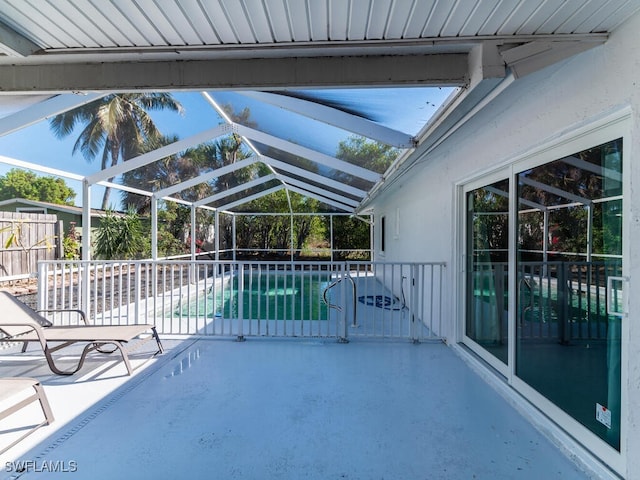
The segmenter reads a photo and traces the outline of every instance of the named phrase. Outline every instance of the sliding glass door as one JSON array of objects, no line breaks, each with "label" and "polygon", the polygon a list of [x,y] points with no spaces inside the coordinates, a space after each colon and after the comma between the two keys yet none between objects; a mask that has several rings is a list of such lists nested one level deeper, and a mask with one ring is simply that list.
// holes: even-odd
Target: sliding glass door
[{"label": "sliding glass door", "polygon": [[499,370],[508,363],[508,309],[509,287],[508,269],[509,223],[509,179],[503,179],[481,187],[472,189],[466,193],[466,229],[467,233],[466,256],[466,311],[465,334],[469,341],[482,349],[479,354],[488,353],[493,364],[497,360]]},{"label": "sliding glass door", "polygon": [[505,377],[507,381],[567,431],[598,453],[618,460],[623,436],[621,432],[622,358],[625,285],[623,243],[624,213],[623,139],[610,136],[608,140],[583,149],[570,150],[565,144],[556,157],[553,149],[505,168],[499,175],[466,185],[464,189],[464,331],[463,342]]},{"label": "sliding glass door", "polygon": [[618,139],[518,173],[517,264],[518,288],[515,373],[521,379],[616,450],[620,448],[620,391],[621,317],[607,312],[610,300],[607,285],[610,279],[622,276],[622,227],[623,223],[622,158],[622,140]]}]

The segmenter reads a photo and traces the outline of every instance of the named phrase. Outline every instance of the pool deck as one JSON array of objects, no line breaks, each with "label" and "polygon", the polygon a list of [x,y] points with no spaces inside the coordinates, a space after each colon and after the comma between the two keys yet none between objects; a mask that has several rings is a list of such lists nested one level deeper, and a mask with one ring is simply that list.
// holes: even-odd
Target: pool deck
[{"label": "pool deck", "polygon": [[[91,361],[74,377],[53,376],[40,356],[0,350],[0,376],[34,376],[44,383],[56,420],[0,457],[0,479],[62,478],[127,479],[163,478],[278,479],[582,479],[591,478],[558,449],[473,370],[453,349],[441,343],[412,344],[408,342],[357,340],[345,345],[329,339],[251,339],[243,343],[227,339],[165,339],[166,352],[127,377],[122,363],[114,365]],[[18,415],[27,422],[39,413],[25,409]],[[17,461],[30,461],[24,473],[16,474]],[[43,476],[42,471],[53,467],[67,470]],[[0,443],[13,433],[0,430]]]}]

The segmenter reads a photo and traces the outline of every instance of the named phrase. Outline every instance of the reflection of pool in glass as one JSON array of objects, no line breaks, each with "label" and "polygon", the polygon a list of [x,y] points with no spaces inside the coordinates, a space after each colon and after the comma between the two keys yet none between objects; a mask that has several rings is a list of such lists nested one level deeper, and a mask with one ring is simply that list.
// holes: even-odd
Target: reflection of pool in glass
[{"label": "reflection of pool in glass", "polygon": [[[294,275],[283,273],[245,274],[242,280],[242,319],[277,320],[327,320],[328,310],[322,299],[322,294],[329,281],[329,277],[326,273]],[[240,288],[240,276],[235,276],[230,280],[220,285],[209,287],[207,294],[191,300],[188,304],[182,305],[174,312],[174,316],[240,318],[239,292]]]}]

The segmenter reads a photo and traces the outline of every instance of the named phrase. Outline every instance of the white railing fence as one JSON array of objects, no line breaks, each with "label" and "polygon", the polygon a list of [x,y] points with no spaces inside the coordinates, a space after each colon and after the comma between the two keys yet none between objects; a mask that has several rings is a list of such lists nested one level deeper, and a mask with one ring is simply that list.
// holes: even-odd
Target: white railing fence
[{"label": "white railing fence", "polygon": [[[146,261],[48,261],[39,263],[38,305],[40,309],[79,309],[86,312],[92,323],[105,325],[143,323],[155,324],[162,335],[234,336],[240,339],[250,336],[304,337],[332,337],[344,341],[357,337],[380,338],[404,338],[417,341],[441,340],[444,263],[313,262]],[[74,323],[77,316],[72,313],[47,313],[56,324]]]}]

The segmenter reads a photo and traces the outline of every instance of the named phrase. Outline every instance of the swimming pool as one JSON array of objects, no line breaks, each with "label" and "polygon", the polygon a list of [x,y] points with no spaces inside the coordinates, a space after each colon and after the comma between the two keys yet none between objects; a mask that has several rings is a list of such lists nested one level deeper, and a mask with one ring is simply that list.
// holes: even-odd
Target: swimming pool
[{"label": "swimming pool", "polygon": [[174,312],[174,316],[217,318],[230,318],[268,320],[307,320],[326,321],[329,315],[328,308],[322,300],[322,295],[330,280],[330,274],[326,272],[265,272],[261,270],[232,276],[221,282],[212,282],[203,295],[184,299]]}]

